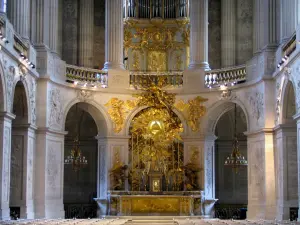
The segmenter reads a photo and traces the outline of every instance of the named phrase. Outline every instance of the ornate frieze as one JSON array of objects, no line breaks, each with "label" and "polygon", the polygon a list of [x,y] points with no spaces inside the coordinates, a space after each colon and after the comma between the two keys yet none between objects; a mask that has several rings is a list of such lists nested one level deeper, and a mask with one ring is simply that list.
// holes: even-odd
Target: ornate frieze
[{"label": "ornate frieze", "polygon": [[16,70],[14,66],[9,66],[8,70],[6,74],[6,84],[7,100],[7,108],[10,113],[12,111],[13,95],[13,89],[14,79],[16,74]]}]

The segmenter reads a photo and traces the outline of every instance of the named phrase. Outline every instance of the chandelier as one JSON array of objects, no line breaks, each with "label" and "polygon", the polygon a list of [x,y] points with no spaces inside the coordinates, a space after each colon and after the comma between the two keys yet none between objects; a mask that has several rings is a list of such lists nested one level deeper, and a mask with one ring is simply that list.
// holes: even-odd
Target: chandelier
[{"label": "chandelier", "polygon": [[236,105],[235,103],[234,114],[234,135],[233,148],[231,153],[226,159],[224,165],[227,166],[231,166],[235,171],[237,174],[238,168],[243,166],[247,166],[248,163],[244,156],[243,157],[239,150],[239,146],[238,141],[236,127]]},{"label": "chandelier", "polygon": [[[77,128],[78,134],[75,138],[73,143],[73,147],[69,155],[65,158],[64,163],[67,165],[72,165],[74,171],[79,171],[81,167],[85,166],[88,162],[84,155],[83,156],[81,151],[79,147],[80,143],[79,141],[80,131],[80,125],[82,120],[83,114],[82,112],[82,114],[77,125]],[[76,105],[76,119],[77,117],[77,103]]]}]

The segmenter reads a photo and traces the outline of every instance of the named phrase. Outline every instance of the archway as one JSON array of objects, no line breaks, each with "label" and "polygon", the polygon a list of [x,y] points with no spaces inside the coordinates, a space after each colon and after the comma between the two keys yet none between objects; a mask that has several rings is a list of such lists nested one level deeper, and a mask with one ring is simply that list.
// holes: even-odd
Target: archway
[{"label": "archway", "polygon": [[32,175],[33,157],[33,151],[32,146],[29,147],[29,127],[28,107],[29,109],[28,101],[24,85],[20,80],[16,84],[14,91],[13,108],[13,113],[16,117],[12,122],[11,163],[10,180],[10,210],[11,218],[33,218],[33,209],[31,205],[32,197],[32,185],[33,179]]},{"label": "archway", "polygon": [[277,202],[277,219],[287,219],[296,220],[298,216],[298,177],[297,148],[297,128],[296,121],[293,120],[293,116],[296,114],[295,99],[295,95],[293,86],[291,81],[289,81],[284,83],[283,90],[282,94],[281,117],[279,121],[280,123],[275,129],[275,154],[276,175]]},{"label": "archway", "polygon": [[[106,135],[106,129],[105,122],[97,108],[87,103],[77,103],[68,110],[65,122],[65,129],[68,133],[65,137],[65,148],[64,153],[65,157],[64,174],[64,194],[63,198],[64,200],[65,218],[92,218],[97,216],[97,205],[93,199],[97,197],[97,177],[99,176],[97,173],[98,169],[98,143],[95,137],[98,135]],[[81,155],[81,162],[76,161],[76,163],[68,161],[68,157],[75,153],[71,153],[78,147]]]},{"label": "archway", "polygon": [[228,109],[219,119],[215,128],[215,134],[218,138],[215,142],[215,158],[216,180],[216,198],[219,200],[215,206],[216,213],[216,217],[224,219],[235,218],[243,219],[246,217],[241,212],[241,208],[246,208],[248,200],[247,166],[242,166],[235,170],[230,166],[224,166],[225,160],[231,153],[233,149],[233,142],[236,136],[238,140],[238,147],[241,154],[245,157],[247,156],[247,138],[244,134],[247,129],[246,117],[242,109],[236,104],[236,111],[234,106]]}]

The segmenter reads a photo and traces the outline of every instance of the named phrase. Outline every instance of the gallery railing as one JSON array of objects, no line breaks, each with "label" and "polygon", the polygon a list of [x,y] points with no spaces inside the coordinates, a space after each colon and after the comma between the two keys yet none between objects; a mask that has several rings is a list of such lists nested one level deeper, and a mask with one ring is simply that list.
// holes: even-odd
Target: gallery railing
[{"label": "gallery railing", "polygon": [[134,88],[140,88],[148,85],[149,83],[153,83],[157,85],[160,81],[161,82],[161,86],[168,88],[179,88],[183,86],[183,72],[181,71],[174,71],[154,72],[148,72],[134,71],[130,71],[130,86]]},{"label": "gallery railing", "polygon": [[237,66],[229,68],[218,69],[207,71],[205,77],[205,83],[206,87],[211,88],[213,88],[225,86],[233,86],[235,85],[246,81],[246,77],[247,73],[245,65],[239,65],[241,66]]},{"label": "gallery railing", "polygon": [[108,72],[106,71],[75,66],[71,65],[67,65],[66,70],[66,78],[67,82],[73,83],[75,85],[85,87],[91,87],[98,88],[96,87],[106,88],[108,85]]},{"label": "gallery railing", "polygon": [[95,203],[91,203],[87,204],[64,204],[65,216],[66,219],[73,218],[82,218],[80,219],[87,218],[96,218],[97,216],[97,204]]}]

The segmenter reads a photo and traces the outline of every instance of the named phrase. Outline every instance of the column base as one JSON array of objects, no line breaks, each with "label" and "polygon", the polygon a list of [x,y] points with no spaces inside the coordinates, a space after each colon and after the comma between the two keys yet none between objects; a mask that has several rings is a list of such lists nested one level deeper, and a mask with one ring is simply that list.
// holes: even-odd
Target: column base
[{"label": "column base", "polygon": [[8,208],[6,209],[1,209],[0,212],[0,220],[10,220],[10,209]]},{"label": "column base", "polygon": [[124,64],[122,63],[121,63],[105,62],[104,67],[103,69],[106,70],[112,69],[121,70],[125,70]]},{"label": "column base", "polygon": [[210,70],[209,63],[207,62],[195,63],[197,62],[191,62],[189,65],[188,69],[191,70],[206,70],[204,71]]},{"label": "column base", "polygon": [[99,218],[104,216],[108,215],[108,201],[105,199],[95,198],[93,199],[97,202],[98,208],[97,213]]}]

